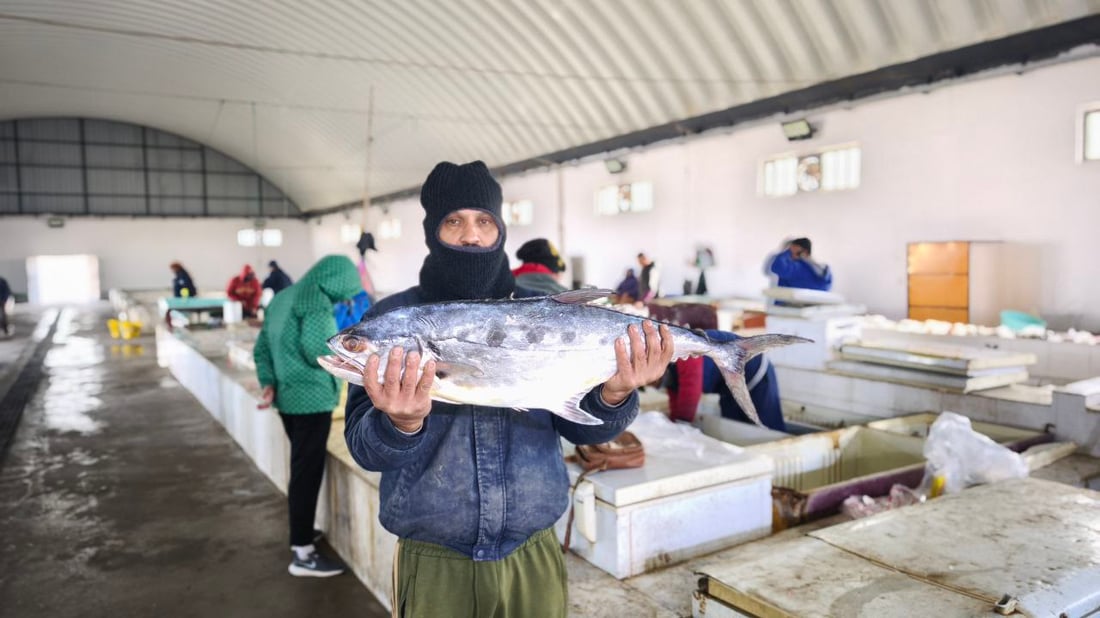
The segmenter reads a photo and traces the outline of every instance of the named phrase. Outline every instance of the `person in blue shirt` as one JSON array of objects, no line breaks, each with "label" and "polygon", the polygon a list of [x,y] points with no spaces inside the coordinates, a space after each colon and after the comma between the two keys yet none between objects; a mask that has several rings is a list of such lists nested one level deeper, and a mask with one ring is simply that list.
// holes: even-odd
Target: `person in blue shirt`
[{"label": "person in blue shirt", "polygon": [[808,238],[797,238],[787,242],[779,252],[769,256],[765,263],[765,274],[777,276],[775,284],[779,287],[787,287],[829,291],[832,286],[832,272],[828,266],[817,262],[811,257],[812,244]]},{"label": "person in blue shirt", "polygon": [[[552,527],[570,505],[568,477],[562,455],[561,438],[580,445],[607,442],[619,435],[637,416],[640,402],[635,388],[660,379],[674,352],[669,329],[646,321],[641,329],[631,326],[614,345],[617,373],[585,395],[579,406],[603,422],[599,425],[580,425],[541,409],[523,410],[432,401],[430,393],[436,370],[435,360],[427,361],[418,380],[419,350],[391,350],[384,372],[377,355],[372,355],[363,373],[364,386],[349,385],[344,434],[350,454],[363,469],[381,472],[378,518],[385,528],[399,537],[393,569],[395,613],[408,618],[439,616],[522,616],[526,618],[564,618],[568,611],[565,563]],[[482,161],[461,165],[443,161],[434,168],[421,188],[420,200],[425,210],[423,225],[428,252],[419,272],[419,285],[379,301],[369,311],[373,314],[408,305],[461,300],[509,299],[538,294],[517,286],[508,264],[501,188]]]},{"label": "person in blue shirt", "polygon": [[[670,365],[663,383],[668,394],[670,419],[690,422],[694,420],[699,401],[703,393],[718,393],[721,417],[748,423],[752,422],[735,401],[716,364],[709,357],[697,357],[680,360]],[[748,361],[745,370],[746,385],[761,421],[766,427],[779,431],[787,431],[782,412],[778,381],[774,368],[764,355],[759,355]],[[705,334],[714,341],[725,342],[737,339],[738,335],[726,331],[707,329]]]}]

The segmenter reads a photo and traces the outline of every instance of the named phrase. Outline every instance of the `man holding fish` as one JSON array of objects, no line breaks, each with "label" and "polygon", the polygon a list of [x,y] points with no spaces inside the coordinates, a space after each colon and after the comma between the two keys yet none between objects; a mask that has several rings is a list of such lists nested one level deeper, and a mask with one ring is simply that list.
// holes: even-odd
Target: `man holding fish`
[{"label": "man holding fish", "polygon": [[427,255],[420,270],[419,285],[378,302],[359,324],[333,337],[328,344],[335,354],[317,359],[327,371],[352,383],[348,395],[345,436],[351,454],[363,468],[382,472],[379,521],[400,538],[394,566],[394,614],[400,616],[566,616],[566,568],[552,528],[568,505],[569,482],[562,458],[560,436],[576,444],[605,443],[620,434],[638,415],[637,387],[656,381],[674,357],[705,354],[716,358],[735,395],[744,394],[744,360],[767,347],[796,341],[771,335],[718,345],[699,334],[586,304],[607,292],[580,290],[543,298],[516,286],[504,250],[506,230],[501,218],[502,190],[483,162],[464,164],[439,163],[421,188]]}]

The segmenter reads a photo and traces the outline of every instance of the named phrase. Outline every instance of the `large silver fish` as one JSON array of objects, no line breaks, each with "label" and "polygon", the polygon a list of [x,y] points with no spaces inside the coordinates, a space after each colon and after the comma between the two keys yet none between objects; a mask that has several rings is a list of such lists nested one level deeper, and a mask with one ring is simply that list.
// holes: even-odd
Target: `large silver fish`
[{"label": "large silver fish", "polygon": [[[586,303],[606,296],[610,291],[585,289],[529,299],[489,301],[457,301],[402,307],[364,320],[332,337],[327,345],[336,354],[317,358],[322,367],[337,377],[362,386],[364,366],[372,353],[379,353],[383,373],[389,350],[396,346],[421,353],[421,368],[430,360],[436,360],[436,374],[431,393],[433,399],[446,402],[518,409],[543,409],[580,424],[601,424],[600,420],[579,408],[580,401],[592,388],[608,380],[617,370],[613,341],[626,335],[628,325],[636,324],[639,329],[645,318]],[[701,333],[668,323],[674,342],[674,360],[706,355],[715,361],[740,408],[759,425],[760,421],[747,390],[744,377],[745,362],[768,348],[810,341],[796,336],[768,334],[725,342],[714,342]]]}]

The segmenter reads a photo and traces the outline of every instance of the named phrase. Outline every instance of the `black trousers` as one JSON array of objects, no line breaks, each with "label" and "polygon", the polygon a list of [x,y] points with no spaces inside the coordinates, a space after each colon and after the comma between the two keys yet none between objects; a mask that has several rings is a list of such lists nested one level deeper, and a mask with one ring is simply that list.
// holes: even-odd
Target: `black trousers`
[{"label": "black trousers", "polygon": [[332,418],[330,410],[322,413],[296,414],[279,414],[291,445],[290,477],[288,489],[288,502],[290,537],[290,544],[296,546],[310,545],[313,541],[313,527],[327,453],[327,442]]}]

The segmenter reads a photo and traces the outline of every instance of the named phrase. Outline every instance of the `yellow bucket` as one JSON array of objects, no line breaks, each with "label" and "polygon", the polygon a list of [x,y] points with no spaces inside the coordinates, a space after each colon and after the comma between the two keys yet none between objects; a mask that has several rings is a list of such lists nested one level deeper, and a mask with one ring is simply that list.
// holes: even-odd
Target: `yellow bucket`
[{"label": "yellow bucket", "polygon": [[121,335],[123,339],[133,339],[141,335],[142,322],[124,321],[120,323]]},{"label": "yellow bucket", "polygon": [[107,322],[108,329],[112,338],[116,339],[120,338],[120,321],[116,319],[109,319]]}]

